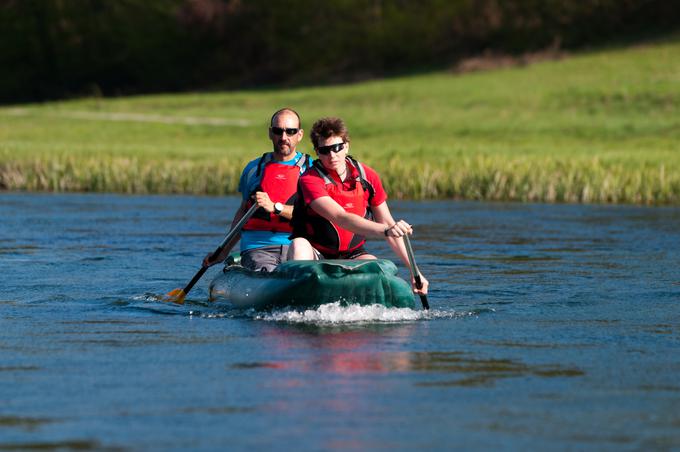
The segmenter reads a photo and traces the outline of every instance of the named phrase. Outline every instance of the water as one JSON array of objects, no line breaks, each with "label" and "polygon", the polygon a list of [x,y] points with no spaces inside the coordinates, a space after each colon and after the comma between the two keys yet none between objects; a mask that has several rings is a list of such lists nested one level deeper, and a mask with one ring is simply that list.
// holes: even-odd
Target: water
[{"label": "water", "polygon": [[[202,258],[221,241],[227,221],[239,202],[236,198],[144,197],[0,193],[0,271],[4,288],[0,294],[0,449],[93,450],[196,450],[274,448],[305,450],[386,449],[529,449],[666,450],[680,449],[680,208],[440,202],[414,203],[392,202],[393,213],[415,224],[413,243],[420,268],[431,282],[430,312],[330,305],[311,312],[243,312],[207,304],[207,285],[217,270],[211,270],[190,294],[183,307],[156,301],[156,296],[185,285],[198,269]],[[383,257],[391,254],[382,241],[371,241],[368,248]]]}]

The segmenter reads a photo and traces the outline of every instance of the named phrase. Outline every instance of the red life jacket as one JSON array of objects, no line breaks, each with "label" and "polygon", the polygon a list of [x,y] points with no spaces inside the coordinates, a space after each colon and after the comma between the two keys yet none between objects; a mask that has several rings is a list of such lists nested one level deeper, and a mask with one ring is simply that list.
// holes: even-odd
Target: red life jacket
[{"label": "red life jacket", "polygon": [[[257,168],[256,178],[262,173],[260,183],[251,195],[258,191],[265,191],[273,203],[279,202],[290,205],[294,204],[297,192],[297,185],[302,167],[309,167],[309,156],[304,153],[294,165],[282,164],[273,159],[273,153],[266,153],[261,158]],[[243,230],[253,230],[277,232],[291,232],[292,228],[289,220],[260,208],[243,227]],[[253,201],[249,199],[248,208],[253,205]]]},{"label": "red life jacket", "polygon": [[[293,227],[293,237],[303,237],[308,239],[314,248],[325,254],[332,255],[354,251],[365,243],[365,237],[338,226],[319,215],[312,208],[305,204],[302,194],[298,192],[298,196],[294,210]],[[374,195],[374,189],[366,179],[363,166],[349,155],[347,159],[356,170],[357,174],[353,181],[354,187],[350,190],[345,190],[332,179],[319,160],[316,160],[309,171],[316,171],[323,179],[330,197],[338,203],[346,212],[353,213],[367,219],[371,219],[370,202]]]}]

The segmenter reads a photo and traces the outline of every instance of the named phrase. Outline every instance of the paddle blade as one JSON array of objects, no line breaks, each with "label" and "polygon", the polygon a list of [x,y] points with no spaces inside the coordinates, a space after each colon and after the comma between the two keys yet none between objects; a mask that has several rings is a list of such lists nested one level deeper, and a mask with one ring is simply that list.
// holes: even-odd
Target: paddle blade
[{"label": "paddle blade", "polygon": [[179,288],[169,292],[166,296],[165,301],[172,302],[178,304],[183,304],[186,296],[186,294],[184,290],[180,288]]}]

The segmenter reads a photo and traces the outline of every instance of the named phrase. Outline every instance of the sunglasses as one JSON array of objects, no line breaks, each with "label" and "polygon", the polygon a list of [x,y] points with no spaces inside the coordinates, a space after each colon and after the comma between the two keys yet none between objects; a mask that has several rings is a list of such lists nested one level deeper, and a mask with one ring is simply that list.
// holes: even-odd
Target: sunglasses
[{"label": "sunglasses", "polygon": [[346,142],[341,142],[343,143],[332,144],[334,145],[323,146],[317,147],[316,150],[320,155],[328,155],[331,151],[335,153],[337,153],[344,149]]},{"label": "sunglasses", "polygon": [[271,127],[270,129],[273,134],[279,136],[283,135],[284,131],[288,136],[291,136],[297,134],[299,130],[299,128],[289,128]]}]

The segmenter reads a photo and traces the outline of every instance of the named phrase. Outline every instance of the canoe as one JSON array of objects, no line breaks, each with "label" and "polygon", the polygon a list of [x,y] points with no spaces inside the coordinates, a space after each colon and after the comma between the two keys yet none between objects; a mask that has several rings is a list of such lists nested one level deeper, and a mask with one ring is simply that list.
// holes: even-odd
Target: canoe
[{"label": "canoe", "polygon": [[253,308],[259,310],[288,307],[299,309],[315,308],[323,304],[337,302],[363,305],[380,304],[388,307],[415,308],[414,297],[410,285],[405,281],[397,276],[397,268],[394,263],[388,260],[324,260],[320,261],[291,261],[283,263],[272,272],[254,272],[236,264],[227,266],[210,284],[210,301],[227,302],[238,308]]}]

